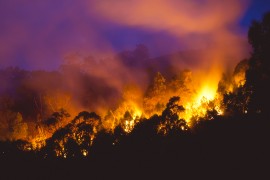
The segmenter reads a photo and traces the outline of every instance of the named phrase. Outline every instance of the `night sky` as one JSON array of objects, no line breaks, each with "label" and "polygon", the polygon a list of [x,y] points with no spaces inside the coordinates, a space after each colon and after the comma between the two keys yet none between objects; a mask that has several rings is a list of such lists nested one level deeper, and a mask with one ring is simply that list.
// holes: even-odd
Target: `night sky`
[{"label": "night sky", "polygon": [[[253,19],[259,20],[265,12],[270,10],[270,0],[240,0],[242,4],[238,7],[234,9],[235,4],[224,6],[224,9],[220,9],[220,2],[215,6],[211,6],[209,10],[214,10],[212,14],[208,14],[208,6],[220,1],[207,0],[191,1],[196,3],[193,13],[193,4],[184,4],[183,7],[191,7],[190,12],[186,12],[188,21],[194,19],[194,23],[187,26],[182,26],[176,23],[165,23],[172,19],[173,13],[167,16],[166,12],[163,8],[151,6],[151,2],[156,2],[150,0],[145,3],[144,12],[140,15],[140,9],[134,5],[134,1],[128,1],[132,4],[125,4],[121,6],[121,1],[116,1],[106,7],[97,1],[90,1],[82,0],[78,1],[70,0],[60,0],[56,1],[50,0],[45,1],[25,0],[0,1],[0,68],[12,65],[28,69],[37,68],[53,69],[57,68],[66,55],[78,53],[85,57],[90,54],[104,56],[109,53],[132,49],[138,44],[142,43],[148,46],[152,57],[181,50],[201,48],[199,41],[204,41],[206,37],[220,26],[213,28],[206,26],[202,25],[204,29],[197,32],[196,28],[201,29],[200,25],[196,26],[196,19],[200,18],[201,13],[206,13],[205,20],[209,17],[214,17],[215,13],[219,13],[221,18],[232,17],[223,23],[241,36],[246,37],[247,31],[250,24]],[[133,14],[127,11],[134,6],[136,10]],[[149,13],[153,13],[153,16],[147,16],[147,10],[157,8],[157,10],[149,10]],[[205,8],[199,13],[195,12],[200,6]],[[168,9],[173,7],[174,0],[172,0]],[[155,13],[163,15],[155,19]],[[119,14],[119,7],[125,13]],[[185,16],[185,13],[179,13],[179,17]],[[184,11],[178,3],[179,7],[179,12]],[[228,7],[233,9],[233,14]],[[149,25],[148,22],[153,22],[155,23]],[[139,19],[136,17],[131,17],[138,15]],[[180,22],[185,22],[183,18]],[[126,15],[129,17],[120,17]]]}]

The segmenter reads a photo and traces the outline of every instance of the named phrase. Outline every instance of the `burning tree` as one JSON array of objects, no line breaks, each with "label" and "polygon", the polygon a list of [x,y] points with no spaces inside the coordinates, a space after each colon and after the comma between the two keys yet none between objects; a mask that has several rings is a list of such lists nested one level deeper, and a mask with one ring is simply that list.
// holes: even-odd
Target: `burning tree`
[{"label": "burning tree", "polygon": [[23,118],[21,114],[18,112],[15,119],[13,121],[10,125],[11,135],[12,139],[16,140],[17,139],[26,139],[28,135],[28,128],[27,123],[23,122]]},{"label": "burning tree", "polygon": [[185,110],[183,106],[178,105],[179,101],[180,101],[180,97],[172,97],[167,104],[165,109],[162,113],[161,120],[161,122],[158,128],[158,133],[164,134],[165,135],[173,131],[187,130],[188,128],[188,127],[185,120],[180,118],[181,112],[183,112]]},{"label": "burning tree", "polygon": [[165,102],[164,102],[166,95],[165,97],[167,87],[166,86],[166,80],[159,71],[154,78],[153,82],[148,89],[145,96],[144,101],[144,112],[149,116],[156,113],[160,115],[165,106]]},{"label": "burning tree", "polygon": [[55,132],[51,138],[47,140],[47,147],[45,147],[45,152],[50,152],[49,156],[56,156],[64,158],[70,157],[87,156],[89,152],[93,142],[96,135],[99,130],[101,123],[101,118],[96,113],[92,112],[83,111],[78,114],[71,123],[67,124],[65,127],[61,128]]},{"label": "burning tree", "polygon": [[43,122],[51,131],[54,131],[58,129],[63,126],[63,122],[66,118],[70,117],[70,115],[66,110],[62,109],[61,108],[59,112],[54,112],[48,119]]},{"label": "burning tree", "polygon": [[[269,89],[266,85],[269,81],[269,62],[270,16],[268,12],[261,22],[254,22],[249,31],[249,40],[254,50],[251,58],[240,62],[236,67],[233,74],[224,74],[217,87],[216,79],[197,77],[189,69],[166,74],[166,78],[158,71],[154,77],[151,84],[143,88],[139,85],[132,82],[118,83],[120,82],[110,82],[106,90],[102,91],[102,96],[110,90],[114,89],[117,97],[123,96],[115,103],[110,103],[106,96],[101,98],[102,104],[111,104],[104,107],[99,104],[91,103],[95,95],[103,86],[101,79],[105,78],[92,77],[88,71],[95,70],[100,73],[105,73],[91,67],[91,60],[75,66],[70,65],[71,70],[67,71],[67,67],[60,73],[48,73],[49,79],[45,86],[39,83],[40,87],[35,87],[35,82],[39,81],[39,77],[47,76],[45,72],[18,72],[14,69],[14,74],[23,76],[17,79],[22,82],[16,89],[14,97],[11,95],[1,99],[0,113],[3,120],[0,126],[2,135],[9,131],[7,139],[25,139],[33,144],[31,148],[45,146],[45,143],[37,144],[43,140],[47,139],[46,146],[50,155],[64,157],[86,156],[90,153],[96,137],[101,133],[100,139],[104,138],[114,145],[126,137],[131,137],[141,131],[140,128],[149,130],[151,135],[156,134],[167,135],[184,132],[192,128],[198,121],[218,119],[221,115],[241,115],[251,113],[267,112],[268,94]],[[62,88],[70,86],[70,81],[53,92],[48,89],[49,85],[55,85],[69,72],[73,72],[78,79],[82,79],[83,84],[76,93]],[[78,109],[86,109],[95,105],[99,107],[94,108],[101,116],[93,112],[81,111],[72,121],[70,113],[78,112],[77,107],[72,109],[71,103],[78,104]],[[138,47],[137,52],[125,54],[131,59],[142,57],[147,58],[147,53],[145,47]],[[71,102],[79,93],[79,100]],[[110,87],[115,83],[117,84],[117,90]],[[94,83],[98,83],[100,88],[95,89]],[[30,106],[36,107],[36,112],[32,111]],[[113,70],[123,66],[121,64],[113,68]],[[132,68],[124,70],[131,73]],[[30,131],[37,131],[36,134]],[[33,123],[38,124],[33,127]],[[79,103],[81,99],[83,103]]]}]

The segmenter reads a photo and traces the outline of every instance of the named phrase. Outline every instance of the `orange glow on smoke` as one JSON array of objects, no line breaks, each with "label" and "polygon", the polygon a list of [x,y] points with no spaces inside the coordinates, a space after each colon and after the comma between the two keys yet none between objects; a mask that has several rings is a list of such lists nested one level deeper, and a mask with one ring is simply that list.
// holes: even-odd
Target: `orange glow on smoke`
[{"label": "orange glow on smoke", "polygon": [[[201,48],[206,50],[199,54],[195,54],[196,63],[187,64],[183,66],[185,59],[175,58],[174,57],[166,59],[170,67],[171,74],[176,75],[176,79],[166,79],[159,73],[151,87],[148,71],[156,70],[130,67],[117,58],[98,60],[76,61],[70,57],[72,63],[67,65],[70,72],[65,74],[65,90],[61,89],[56,91],[53,86],[51,91],[34,101],[39,115],[36,119],[38,126],[32,136],[25,139],[33,145],[25,150],[39,149],[44,146],[47,138],[51,137],[54,132],[71,122],[78,113],[84,110],[97,112],[101,117],[101,127],[94,127],[94,133],[90,135],[92,143],[98,130],[103,128],[108,131],[113,131],[119,124],[126,133],[130,133],[138,122],[145,118],[149,118],[155,114],[161,115],[171,97],[176,96],[180,97],[179,106],[183,106],[185,110],[178,113],[179,117],[187,122],[188,126],[192,127],[192,122],[205,117],[210,110],[215,110],[219,115],[223,115],[222,98],[218,93],[218,85],[222,77],[222,73],[233,66],[236,59],[241,60],[245,53],[245,48],[242,43],[242,37],[234,31],[231,31],[246,7],[241,2],[233,0],[223,1],[205,0],[204,4],[193,1],[157,0],[150,0],[110,1],[106,0],[92,2],[95,13],[112,22],[149,31],[157,32],[164,31],[180,41],[186,46],[191,49]],[[65,109],[70,114],[70,118],[64,117],[62,122],[50,127],[42,124],[45,117],[42,112],[44,108],[51,113],[57,112],[61,109]],[[227,92],[232,92],[234,86],[242,86],[245,82],[245,75],[244,71],[234,75],[234,83],[227,83]],[[74,71],[78,71],[96,80],[90,83],[81,80]],[[57,156],[67,157],[63,143],[59,141],[59,149],[55,150]],[[93,93],[89,91],[84,92],[87,83],[92,86]],[[38,81],[31,86],[40,87],[43,83]],[[81,150],[82,155],[87,156],[89,151]],[[77,143],[81,144],[81,138],[76,138]],[[102,90],[104,84],[110,88]],[[193,71],[180,71],[187,68]],[[119,92],[123,97],[117,96]],[[193,36],[198,37],[194,41]],[[111,95],[108,90],[113,91]],[[109,94],[108,98],[103,96]],[[184,130],[184,126],[179,127]],[[81,94],[85,93],[86,97]]]}]

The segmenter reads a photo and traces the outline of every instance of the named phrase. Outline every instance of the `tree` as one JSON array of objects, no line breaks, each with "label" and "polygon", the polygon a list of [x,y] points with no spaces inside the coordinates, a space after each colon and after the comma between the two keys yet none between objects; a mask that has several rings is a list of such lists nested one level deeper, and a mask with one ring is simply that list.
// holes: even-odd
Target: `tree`
[{"label": "tree", "polygon": [[59,112],[54,112],[45,122],[44,120],[44,124],[48,126],[50,128],[55,130],[60,128],[63,124],[63,121],[67,119],[67,118],[71,116],[70,115],[66,110],[62,109],[61,108]]},{"label": "tree", "polygon": [[100,157],[104,157],[104,155],[112,155],[109,153],[112,153],[113,147],[116,146],[115,137],[111,132],[106,132],[105,130],[101,130],[97,135],[94,142],[93,141],[92,149],[91,149],[93,154],[96,156],[100,155]]},{"label": "tree", "polygon": [[28,127],[27,123],[23,122],[23,120],[22,115],[18,112],[15,119],[14,120],[11,124],[11,128],[10,126],[11,132],[11,136],[13,140],[22,139],[26,139],[28,134]]},{"label": "tree", "polygon": [[175,96],[171,98],[170,99],[168,103],[167,102],[166,109],[163,111],[162,116],[162,117],[164,121],[167,120],[172,121],[172,122],[179,119],[179,117],[178,113],[183,111],[185,110],[183,106],[178,105],[179,100],[180,102],[180,97],[176,96]]},{"label": "tree", "polygon": [[134,124],[133,118],[130,112],[128,111],[126,111],[123,117],[122,119],[121,117],[121,126],[126,133],[128,133],[132,131]]},{"label": "tree", "polygon": [[185,121],[179,117],[179,114],[185,110],[183,106],[178,105],[180,98],[181,97],[175,96],[171,98],[167,104],[165,109],[162,113],[161,119],[161,123],[158,129],[158,133],[159,132],[162,134],[166,134],[170,132],[171,131],[176,131],[187,130],[188,128],[188,127]]},{"label": "tree", "polygon": [[93,131],[96,133],[100,128],[101,124],[101,117],[94,112],[90,112],[90,113],[86,111],[83,111],[79,113],[78,116],[76,116],[72,122],[72,124],[77,125],[77,127],[81,124],[87,124],[92,126],[93,127]]},{"label": "tree", "polygon": [[[223,95],[223,106],[226,114],[233,115],[238,115],[247,113],[248,109],[248,105],[250,100],[251,91],[245,86],[246,80],[246,73],[249,68],[248,60],[244,60],[240,61],[235,68],[232,76],[228,75],[223,77],[219,83],[218,92]],[[212,116],[211,114],[210,117]]]},{"label": "tree", "polygon": [[248,33],[248,38],[249,42],[253,48],[252,56],[249,61],[249,68],[246,74],[246,83],[245,87],[247,91],[251,91],[252,93],[250,97],[250,101],[248,111],[252,113],[269,113],[268,106],[270,98],[269,97],[270,87],[269,89],[270,77],[269,73],[270,71],[270,15],[270,11],[263,16],[262,21],[254,21],[251,26]]},{"label": "tree", "polygon": [[225,112],[230,115],[244,114],[248,112],[248,107],[250,99],[251,94],[252,93],[245,88],[246,87],[241,86],[232,92],[231,92],[224,94],[223,98],[223,102],[225,106]]},{"label": "tree", "polygon": [[165,108],[165,104],[167,100],[165,95],[167,88],[166,84],[166,80],[160,72],[158,72],[155,76],[152,83],[148,89],[146,93],[146,96],[143,101],[144,110],[147,115],[150,115],[154,113],[161,113],[164,108]]}]

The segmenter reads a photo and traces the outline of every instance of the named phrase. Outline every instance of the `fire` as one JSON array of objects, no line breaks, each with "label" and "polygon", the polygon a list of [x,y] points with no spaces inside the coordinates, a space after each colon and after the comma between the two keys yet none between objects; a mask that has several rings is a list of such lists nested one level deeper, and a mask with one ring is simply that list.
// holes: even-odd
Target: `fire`
[{"label": "fire", "polygon": [[[211,120],[225,112],[222,105],[223,99],[223,95],[241,86],[245,83],[245,72],[248,66],[244,61],[237,69],[232,76],[226,77],[221,76],[222,72],[222,68],[214,68],[209,72],[184,70],[172,73],[166,76],[158,72],[152,77],[145,88],[133,82],[120,88],[118,101],[112,106],[100,106],[100,104],[96,104],[96,109],[78,107],[71,109],[77,104],[72,101],[74,95],[57,93],[53,96],[47,96],[34,101],[38,110],[37,122],[32,124],[24,122],[23,117],[19,112],[13,113],[12,123],[10,127],[13,131],[14,141],[23,136],[28,143],[22,149],[26,151],[37,151],[47,145],[50,139],[53,142],[54,154],[59,157],[66,158],[75,154],[68,151],[68,147],[74,145],[79,149],[76,153],[82,156],[87,156],[91,153],[89,148],[94,144],[99,133],[103,130],[107,132],[114,133],[116,128],[121,128],[121,134],[129,134],[140,121],[157,117],[158,125],[156,128],[157,132],[165,135],[175,130],[186,131],[193,127],[194,124],[203,119]],[[44,99],[48,112],[54,112],[46,118],[42,104]],[[96,115],[97,109],[102,109],[103,115],[99,111]],[[74,117],[74,112],[81,112],[77,116]],[[221,84],[222,93],[219,93]],[[243,113],[248,113],[245,108]],[[116,141],[111,144],[115,145]]]},{"label": "fire", "polygon": [[[203,81],[204,77],[200,77],[200,80],[192,81],[192,76],[190,72],[189,73],[185,72],[175,79],[166,79],[159,73],[157,73],[157,77],[154,78],[154,82],[146,94],[133,87],[130,87],[123,92],[123,96],[116,109],[108,110],[107,115],[100,117],[94,113],[82,112],[72,120],[70,128],[71,132],[63,135],[62,138],[54,140],[55,146],[54,152],[57,157],[67,158],[74,155],[69,153],[66,147],[68,139],[72,139],[79,146],[87,145],[79,150],[79,153],[83,156],[88,156],[90,151],[86,148],[92,146],[95,141],[96,136],[102,128],[113,133],[116,126],[121,127],[123,131],[127,134],[131,133],[137,123],[144,119],[148,119],[154,115],[157,115],[165,120],[157,126],[157,132],[166,135],[172,129],[178,129],[181,131],[185,131],[192,128],[193,123],[198,121],[205,117],[210,120],[214,118],[210,116],[208,118],[208,112],[214,111],[218,115],[223,115],[223,110],[221,105],[222,99],[221,95],[217,91],[219,82],[216,77],[212,79],[208,77]],[[39,127],[39,134],[28,141],[31,145],[26,146],[22,149],[28,151],[34,150],[38,150],[46,145],[46,140],[51,136],[48,132],[48,129]],[[59,129],[67,127],[62,125],[55,129],[55,133]],[[229,83],[226,83],[226,87],[233,86]],[[175,101],[171,101],[172,97],[175,97]],[[63,111],[61,115],[65,115],[65,111]],[[81,125],[85,125],[86,129]]]},{"label": "fire", "polygon": [[[185,72],[177,79],[167,80],[159,73],[157,73],[157,77],[154,78],[154,83],[151,87],[148,93],[143,93],[133,86],[126,88],[123,92],[123,97],[116,109],[108,110],[108,113],[101,118],[102,128],[107,130],[113,132],[116,127],[120,126],[124,132],[128,134],[133,130],[137,123],[156,114],[161,116],[166,107],[166,105],[171,97],[180,97],[178,102],[177,100],[177,105],[183,107],[183,111],[179,111],[179,112],[172,110],[172,112],[177,114],[183,124],[182,125],[170,124],[170,122],[166,122],[158,127],[157,132],[163,132],[165,135],[169,129],[176,125],[180,130],[184,131],[192,127],[192,122],[197,121],[201,118],[204,118],[207,114],[208,110],[215,110],[219,115],[224,114],[220,104],[221,100],[218,95],[217,91],[218,81],[215,79],[207,78],[207,81],[203,81],[203,83],[198,83],[204,78],[200,76],[200,80],[192,81],[192,76],[191,72]],[[68,135],[62,140],[55,142],[59,145],[54,149],[56,156],[66,158],[69,156],[66,151],[65,144],[68,138],[73,138],[78,145],[81,145],[85,139],[83,138],[84,132],[78,132],[74,131],[73,133]],[[33,145],[24,150],[38,150],[46,145],[45,140],[51,136],[44,128],[39,128],[39,134],[28,141]],[[89,134],[90,139],[89,146],[93,146],[92,145],[100,128],[98,125],[97,120],[96,123],[90,123],[93,127],[93,134]],[[82,156],[88,156],[90,150],[86,149],[81,149],[80,152]],[[77,118],[76,123],[80,123],[84,122],[84,115]],[[146,103],[142,106],[143,101]],[[82,115],[86,113],[79,113]],[[63,126],[59,126],[58,129],[62,127]]]},{"label": "fire", "polygon": [[204,86],[201,90],[199,94],[198,92],[198,97],[196,99],[198,100],[196,101],[198,104],[199,102],[200,104],[203,99],[204,98],[209,101],[214,99],[216,95],[216,89],[213,88],[208,85]]},{"label": "fire", "polygon": [[135,110],[130,112],[132,112],[131,117],[128,117],[130,118],[124,120],[123,127],[123,128],[126,133],[130,133],[134,127],[137,122],[138,122],[142,115],[142,111],[137,108],[136,109],[136,105],[133,109]]},{"label": "fire", "polygon": [[133,114],[133,119],[140,118],[142,115],[142,111],[140,109],[136,108],[135,109],[135,110]]},{"label": "fire", "polygon": [[104,117],[103,124],[105,129],[112,131],[119,125],[121,126],[123,130],[127,133],[130,133],[136,124],[142,118],[143,114],[143,109],[140,103],[142,95],[140,91],[136,86],[131,85],[124,87],[122,98],[116,109],[107,111],[109,112]]},{"label": "fire", "polygon": [[189,100],[188,102],[184,104],[185,110],[184,114],[184,118],[188,124],[190,126],[192,119],[192,118],[196,118],[196,119],[204,117],[206,115],[207,111],[213,109],[217,111],[218,115],[222,115],[223,113],[223,111],[220,104],[220,100],[217,93],[217,85],[213,84],[206,84],[201,87],[199,91],[194,97],[194,98]]},{"label": "fire", "polygon": [[84,149],[82,151],[82,155],[85,156],[89,155],[88,154],[88,151]]},{"label": "fire", "polygon": [[118,110],[118,112],[115,112],[119,115],[116,118],[117,121],[120,121],[120,123],[123,129],[126,133],[130,133],[134,127],[137,122],[139,121],[142,116],[142,112],[138,106],[133,102],[125,102],[124,104],[123,102],[123,107],[120,107]]}]

